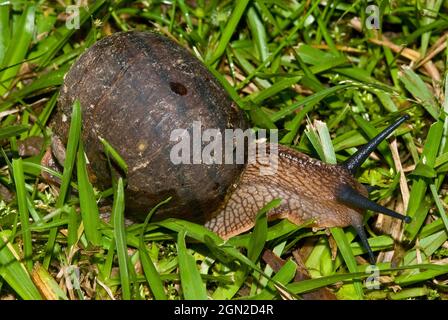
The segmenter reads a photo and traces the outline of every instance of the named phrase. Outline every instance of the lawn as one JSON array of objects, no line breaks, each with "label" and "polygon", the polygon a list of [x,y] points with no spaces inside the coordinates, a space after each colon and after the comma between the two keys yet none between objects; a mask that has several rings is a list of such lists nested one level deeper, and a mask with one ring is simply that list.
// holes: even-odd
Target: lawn
[{"label": "lawn", "polygon": [[[110,1],[0,1],[0,135],[1,139],[0,208],[0,299],[268,299],[387,299],[448,299],[448,187],[445,177],[448,167],[448,72],[448,2],[440,0],[410,1],[216,0]],[[278,129],[280,143],[327,162],[342,162],[400,115],[407,114],[411,117],[371,155],[355,176],[360,182],[374,187],[369,199],[412,218],[410,224],[368,211],[364,220],[369,242],[377,259],[375,266],[371,266],[364,248],[352,227],[315,231],[306,224],[297,226],[285,220],[268,221],[262,211],[259,215],[254,229],[225,241],[201,225],[176,219],[152,221],[158,207],[149,208],[146,223],[127,223],[125,212],[126,177],[115,179],[111,188],[102,190],[91,184],[80,133],[82,129],[81,105],[74,103],[63,171],[56,172],[42,166],[41,160],[50,144],[52,134],[51,123],[58,106],[57,99],[66,73],[81,54],[98,40],[116,32],[132,30],[152,31],[172,39],[204,63],[242,110],[253,128]],[[105,140],[104,154],[126,171],[126,164]],[[51,173],[59,182],[49,182],[44,172]],[[158,208],[170,200],[162,199]]]}]

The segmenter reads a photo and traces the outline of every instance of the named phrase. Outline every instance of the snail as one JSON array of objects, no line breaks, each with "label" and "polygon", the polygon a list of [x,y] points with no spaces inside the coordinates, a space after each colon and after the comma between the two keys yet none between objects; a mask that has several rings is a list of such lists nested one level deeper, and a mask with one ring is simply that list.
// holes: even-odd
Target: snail
[{"label": "snail", "polygon": [[110,185],[110,172],[99,137],[106,139],[128,163],[126,198],[127,215],[142,221],[151,207],[169,196],[173,197],[169,204],[157,213],[159,219],[174,217],[201,223],[225,239],[251,229],[255,223],[255,218],[260,209],[273,199],[282,198],[280,205],[268,212],[268,219],[285,218],[298,225],[312,218],[314,227],[321,228],[354,226],[373,264],[374,258],[363,227],[363,212],[367,209],[410,222],[410,218],[397,213],[368,199],[367,188],[356,180],[353,175],[374,149],[409,117],[402,116],[343,163],[338,165],[327,164],[283,145],[275,144],[277,151],[277,170],[275,174],[260,175],[260,161],[237,163],[208,163],[174,164],[169,157],[176,142],[171,139],[172,130],[184,128],[186,134],[191,133],[193,121],[199,121],[204,128],[247,130],[249,126],[242,112],[203,64],[186,50],[168,38],[154,33],[130,31],[111,35],[100,40],[79,57],[65,77],[60,93],[54,131],[66,143],[72,103],[78,98],[82,107],[83,129],[82,134],[92,182],[101,189]]}]

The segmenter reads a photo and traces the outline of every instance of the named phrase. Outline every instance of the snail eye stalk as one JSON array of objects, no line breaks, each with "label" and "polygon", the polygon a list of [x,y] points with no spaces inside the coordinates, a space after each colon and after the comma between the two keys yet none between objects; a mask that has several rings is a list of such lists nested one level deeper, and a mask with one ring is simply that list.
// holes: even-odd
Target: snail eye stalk
[{"label": "snail eye stalk", "polygon": [[374,202],[360,194],[349,186],[345,185],[342,186],[337,195],[337,199],[340,201],[357,208],[369,210],[380,213],[405,221],[406,223],[410,223],[412,219],[408,216],[405,216],[398,213],[380,205]]},{"label": "snail eye stalk", "polygon": [[353,225],[354,228],[358,235],[360,239],[362,244],[367,251],[369,258],[369,262],[373,265],[375,264],[375,260],[376,260],[372,250],[368,242],[367,236],[365,232],[364,227],[361,225]]},{"label": "snail eye stalk", "polygon": [[359,148],[357,152],[351,156],[348,160],[341,164],[344,167],[353,174],[355,174],[357,170],[372,152],[376,149],[378,145],[392,133],[395,129],[399,127],[402,123],[410,118],[410,116],[406,114],[398,119],[392,124],[376,136],[366,144]]},{"label": "snail eye stalk", "polygon": [[[411,217],[402,215],[378,204],[365,197],[349,186],[343,185],[337,195],[337,199],[342,202],[348,205],[356,208],[370,210],[376,212],[382,213],[389,216],[405,221],[407,223],[411,223]],[[353,223],[352,225],[355,229],[357,233],[360,238],[362,244],[368,253],[371,264],[375,264],[375,259],[371,248],[368,242],[367,236],[364,229],[362,223]]]}]

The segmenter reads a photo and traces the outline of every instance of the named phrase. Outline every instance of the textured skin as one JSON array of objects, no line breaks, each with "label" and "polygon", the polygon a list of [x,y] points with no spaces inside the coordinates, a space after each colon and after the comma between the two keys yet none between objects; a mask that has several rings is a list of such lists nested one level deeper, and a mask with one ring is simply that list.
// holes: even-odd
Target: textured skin
[{"label": "textured skin", "polygon": [[318,228],[337,227],[345,227],[351,225],[362,225],[362,218],[361,211],[339,202],[336,198],[337,191],[341,185],[346,184],[352,187],[363,195],[367,196],[367,191],[364,186],[355,180],[347,170],[340,166],[327,164],[287,147],[278,145],[278,166],[277,173],[272,175],[260,175],[260,167],[265,166],[258,161],[254,163],[248,164],[238,183],[229,194],[226,200],[218,210],[213,218],[205,223],[207,227],[226,239],[250,229],[254,226],[255,218],[259,210],[269,202],[277,198],[283,198],[279,206],[268,213],[268,219],[285,218],[298,225],[310,219],[314,220],[313,226]]},{"label": "textured skin", "polygon": [[97,42],[81,56],[68,73],[61,89],[56,120],[53,130],[66,142],[72,105],[75,99],[79,99],[82,107],[83,125],[83,139],[92,174],[90,178],[99,188],[110,187],[110,173],[99,137],[103,137],[115,148],[128,164],[126,199],[127,214],[142,221],[153,206],[172,195],[172,200],[166,205],[159,209],[155,217],[159,219],[174,216],[203,223],[223,200],[230,185],[238,179],[243,169],[243,165],[173,165],[170,160],[170,151],[177,142],[170,142],[170,135],[173,129],[188,129],[191,135],[193,121],[201,121],[204,128],[212,128],[221,130],[247,127],[243,114],[230,99],[225,91],[203,64],[183,48],[165,37],[153,33],[130,32],[116,33]]}]

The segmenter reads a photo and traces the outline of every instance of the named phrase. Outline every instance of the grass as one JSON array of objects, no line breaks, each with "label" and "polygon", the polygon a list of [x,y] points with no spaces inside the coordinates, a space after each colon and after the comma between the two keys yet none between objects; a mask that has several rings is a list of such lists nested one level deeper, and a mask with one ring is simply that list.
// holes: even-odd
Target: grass
[{"label": "grass", "polygon": [[[441,0],[421,2],[408,1],[382,2],[380,30],[361,29],[369,15],[365,10],[366,2],[281,0],[207,1],[94,1],[80,8],[79,29],[67,29],[65,7],[76,1],[0,1],[0,136],[4,152],[16,155],[12,161],[6,159],[0,173],[0,298],[44,299],[257,299],[306,298],[309,292],[326,287],[340,299],[448,299],[448,252],[447,187],[445,176],[448,169],[448,97],[447,48],[448,6]],[[81,133],[80,104],[75,104],[63,174],[50,172],[61,179],[60,189],[50,186],[42,179],[40,161],[52,135],[48,124],[57,103],[57,94],[65,74],[77,57],[97,40],[116,31],[144,30],[159,32],[175,40],[203,61],[249,118],[254,128],[279,128],[280,142],[328,162],[341,162],[403,111],[410,114],[412,119],[396,131],[393,138],[383,143],[357,174],[360,181],[376,187],[370,198],[412,217],[414,222],[407,225],[368,213],[365,218],[370,244],[378,258],[379,288],[369,289],[364,280],[370,276],[364,250],[351,228],[331,229],[331,236],[322,231],[314,232],[306,225],[296,226],[286,221],[267,222],[265,212],[259,212],[255,229],[225,242],[203,226],[175,219],[156,222],[149,221],[128,226],[124,224],[123,180],[115,180],[113,189],[97,190],[89,183]],[[41,136],[46,142],[39,155],[18,157],[17,153],[26,138]],[[126,163],[104,139],[108,158],[126,171]],[[311,278],[300,281],[295,277],[299,266],[305,266]],[[269,249],[280,259],[277,266],[263,254]],[[105,210],[113,213],[110,222],[98,218]]]}]

